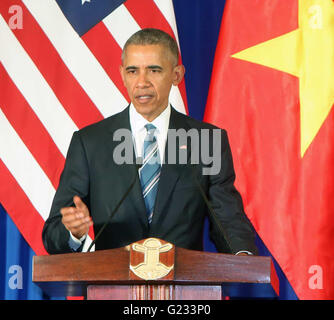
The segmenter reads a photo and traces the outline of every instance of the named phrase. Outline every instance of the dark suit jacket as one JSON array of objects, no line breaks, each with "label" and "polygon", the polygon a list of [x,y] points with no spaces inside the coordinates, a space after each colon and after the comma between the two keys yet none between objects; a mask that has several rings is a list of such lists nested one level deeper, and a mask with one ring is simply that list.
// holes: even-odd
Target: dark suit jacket
[{"label": "dark suit jacket", "polygon": [[[236,253],[241,250],[247,250],[256,253],[253,230],[244,213],[242,200],[234,185],[235,176],[230,149],[226,132],[221,129],[221,169],[219,174],[202,176],[203,162],[197,165],[183,164],[164,164],[162,167],[152,224],[148,224],[144,202],[139,179],[96,243],[96,250],[121,247],[144,238],[155,237],[163,239],[180,247],[197,250],[202,250],[204,220],[208,210],[193,177],[194,172],[202,185],[225,232],[225,240],[216,223],[211,223],[210,234],[219,251]],[[61,176],[59,186],[55,195],[50,214],[43,229],[43,240],[46,250],[50,253],[60,253],[71,252],[68,242],[69,233],[62,224],[60,211],[62,207],[73,206],[73,196],[78,194],[88,206],[94,223],[94,230],[96,234],[127,190],[137,173],[135,164],[117,165],[113,159],[113,150],[120,143],[113,140],[113,133],[120,128],[130,129],[129,106],[124,111],[74,133],[68,152],[64,169]],[[169,129],[218,129],[212,125],[195,120],[176,111],[172,107]],[[189,160],[191,146],[186,149]],[[167,142],[165,156],[168,157]],[[214,147],[210,139],[210,148]],[[180,145],[175,145],[177,151]]]}]

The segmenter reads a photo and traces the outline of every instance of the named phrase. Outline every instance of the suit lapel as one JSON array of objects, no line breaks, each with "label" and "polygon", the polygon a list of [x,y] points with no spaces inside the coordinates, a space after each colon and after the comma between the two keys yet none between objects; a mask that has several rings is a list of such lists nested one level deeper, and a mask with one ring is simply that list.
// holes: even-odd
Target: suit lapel
[{"label": "suit lapel", "polygon": [[[134,146],[131,138],[130,142],[132,151],[132,163],[128,164],[124,164],[118,165],[115,162],[116,170],[113,170],[113,175],[117,175],[119,177],[118,181],[122,182],[117,186],[118,190],[119,199],[121,199],[128,189],[136,177],[137,180],[134,185],[132,191],[128,194],[128,199],[124,199],[130,207],[131,205],[138,216],[143,225],[147,227],[148,225],[146,213],[145,204],[142,196],[142,192],[136,164],[136,155],[134,150]],[[131,131],[130,125],[129,114],[129,106],[125,110],[118,114],[118,118],[113,121],[114,125],[109,128],[109,131],[112,136],[110,147],[110,155],[111,159],[114,159],[114,149],[118,146],[120,142],[113,139],[115,131],[119,129],[126,129]]]},{"label": "suit lapel", "polygon": [[[176,141],[176,145],[169,146],[175,150],[168,150],[168,137],[167,139],[165,149],[165,162],[162,166],[158,190],[155,205],[154,213],[151,225],[151,229],[159,219],[159,217],[163,212],[173,192],[174,187],[183,171],[186,164],[179,164],[178,157],[180,149],[179,140]],[[118,186],[120,198],[124,195],[131,184],[136,174],[138,178],[134,186],[132,191],[128,196],[127,203],[131,204],[143,225],[148,227],[148,221],[146,213],[145,203],[142,195],[142,191],[135,161],[136,158],[132,141],[131,140],[133,152],[133,164],[125,164],[117,166],[116,174],[121,177],[121,181],[126,181]],[[190,129],[184,120],[184,116],[171,107],[171,112],[169,124],[169,129],[176,130],[183,129],[188,130]],[[110,127],[110,132],[113,136],[116,130],[122,128],[130,130],[129,107],[122,112],[117,116],[119,117],[112,122],[118,124]],[[168,152],[176,150],[176,163],[168,163]],[[188,144],[186,149],[182,149],[181,152],[187,152],[187,164],[189,161],[191,152],[190,148],[190,144]],[[110,151],[112,158],[115,147],[120,143],[112,140]]]},{"label": "suit lapel", "polygon": [[[187,162],[189,162],[191,152],[189,144],[186,149],[180,150],[179,140],[175,145],[168,147],[168,137],[167,139],[165,149],[165,160],[163,165],[162,165],[158,191],[155,204],[155,208],[153,217],[152,222],[152,227],[159,220],[159,216],[164,212],[164,209],[169,200],[172,193],[175,185],[179,179],[180,176],[183,171],[186,164],[179,164],[178,157],[179,151],[183,152],[187,152]],[[177,130],[182,129],[189,130],[189,128],[186,124],[182,115],[178,113],[175,109],[171,108],[171,112],[169,125],[169,129]],[[171,152],[176,151],[176,163],[168,163],[168,152]],[[175,150],[167,150],[173,148]]]}]

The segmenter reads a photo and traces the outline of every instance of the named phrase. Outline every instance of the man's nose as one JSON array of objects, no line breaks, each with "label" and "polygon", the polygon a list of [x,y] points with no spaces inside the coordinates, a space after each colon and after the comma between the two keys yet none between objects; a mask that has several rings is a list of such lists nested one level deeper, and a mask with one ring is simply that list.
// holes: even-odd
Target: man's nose
[{"label": "man's nose", "polygon": [[146,72],[140,72],[138,75],[137,83],[137,87],[140,88],[145,88],[151,85],[150,84],[150,83]]}]

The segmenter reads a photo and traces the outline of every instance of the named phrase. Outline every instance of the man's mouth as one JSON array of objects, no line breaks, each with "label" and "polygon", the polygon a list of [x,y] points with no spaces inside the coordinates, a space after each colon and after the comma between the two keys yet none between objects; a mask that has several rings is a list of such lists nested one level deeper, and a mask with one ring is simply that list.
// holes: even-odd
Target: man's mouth
[{"label": "man's mouth", "polygon": [[144,94],[140,95],[136,95],[136,100],[140,102],[140,103],[144,103],[150,101],[153,97],[153,95],[147,94]]}]

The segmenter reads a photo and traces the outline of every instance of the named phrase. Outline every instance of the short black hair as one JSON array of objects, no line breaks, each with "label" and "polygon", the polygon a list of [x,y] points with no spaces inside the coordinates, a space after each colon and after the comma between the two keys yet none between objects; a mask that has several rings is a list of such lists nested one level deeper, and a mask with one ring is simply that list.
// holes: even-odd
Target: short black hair
[{"label": "short black hair", "polygon": [[126,42],[123,48],[122,55],[122,61],[124,61],[125,51],[129,45],[161,45],[165,47],[165,48],[169,50],[172,56],[174,66],[178,65],[179,56],[179,52],[177,43],[174,38],[167,33],[159,29],[151,28],[145,28],[138,31],[131,36]]}]

